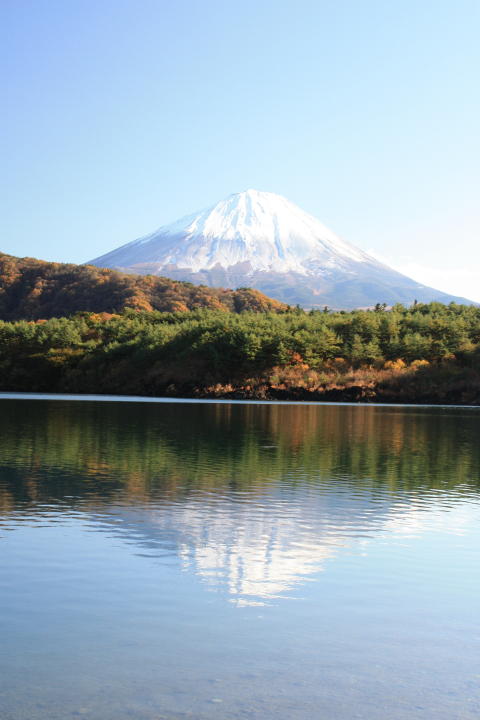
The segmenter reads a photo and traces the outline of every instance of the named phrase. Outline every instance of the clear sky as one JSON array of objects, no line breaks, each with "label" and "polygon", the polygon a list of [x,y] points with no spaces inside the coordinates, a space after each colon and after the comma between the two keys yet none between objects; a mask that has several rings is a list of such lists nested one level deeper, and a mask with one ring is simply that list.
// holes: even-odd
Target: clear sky
[{"label": "clear sky", "polygon": [[280,193],[310,212],[343,237],[420,281],[480,302],[480,0],[196,0],[0,0],[3,93],[8,105],[2,116],[2,251],[60,261],[84,262],[190,212],[212,205],[229,194],[252,188]]}]

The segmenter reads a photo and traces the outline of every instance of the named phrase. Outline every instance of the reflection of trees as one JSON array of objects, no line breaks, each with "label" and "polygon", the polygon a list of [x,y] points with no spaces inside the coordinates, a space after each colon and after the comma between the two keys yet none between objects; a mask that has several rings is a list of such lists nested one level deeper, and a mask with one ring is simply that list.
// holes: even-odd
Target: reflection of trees
[{"label": "reflection of trees", "polygon": [[361,406],[99,403],[2,401],[0,423],[0,455],[3,468],[0,495],[1,506],[6,507],[10,497],[33,502],[38,498],[90,495],[91,500],[121,491],[123,498],[146,499],[159,489],[166,497],[187,494],[193,488],[234,488],[267,486],[279,481],[294,486],[297,482],[331,480],[338,483],[421,492],[428,489],[455,487],[459,493],[479,484],[480,450],[477,440],[480,422],[480,415],[475,409],[409,408]]}]

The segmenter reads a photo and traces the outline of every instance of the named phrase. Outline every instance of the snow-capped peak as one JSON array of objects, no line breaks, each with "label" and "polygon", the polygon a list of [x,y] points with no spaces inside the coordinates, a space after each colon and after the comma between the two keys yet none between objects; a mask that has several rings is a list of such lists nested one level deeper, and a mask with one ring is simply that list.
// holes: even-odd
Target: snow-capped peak
[{"label": "snow-capped peak", "polygon": [[388,303],[439,300],[462,300],[423,286],[395,271],[339,237],[314,217],[283,197],[273,193],[250,189],[230,196],[208,209],[186,216],[171,224],[162,226],[154,233],[129,243],[91,261],[94,265],[142,274],[162,275],[173,279],[224,287],[254,287],[272,297],[290,304],[300,304],[306,307],[364,307],[384,302]]},{"label": "snow-capped peak", "polygon": [[252,271],[299,272],[305,275],[319,264],[333,267],[346,261],[367,262],[376,262],[363,252],[341,239],[314,217],[305,212],[282,196],[273,193],[250,189],[243,192],[234,194],[207,209],[185,217],[169,225],[163,226],[153,233],[125,246],[119,250],[136,250],[137,261],[146,260],[190,269],[194,272],[219,266],[225,268],[248,261]]}]

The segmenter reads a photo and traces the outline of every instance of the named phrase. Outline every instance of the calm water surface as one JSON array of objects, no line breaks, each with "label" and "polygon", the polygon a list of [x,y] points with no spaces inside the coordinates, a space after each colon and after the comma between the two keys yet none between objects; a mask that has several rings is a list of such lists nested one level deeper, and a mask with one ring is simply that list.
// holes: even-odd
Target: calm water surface
[{"label": "calm water surface", "polygon": [[94,402],[4,399],[0,400],[0,715],[3,720],[127,719],[270,720],[457,720],[477,720],[480,715],[480,409],[462,408],[186,403]]}]

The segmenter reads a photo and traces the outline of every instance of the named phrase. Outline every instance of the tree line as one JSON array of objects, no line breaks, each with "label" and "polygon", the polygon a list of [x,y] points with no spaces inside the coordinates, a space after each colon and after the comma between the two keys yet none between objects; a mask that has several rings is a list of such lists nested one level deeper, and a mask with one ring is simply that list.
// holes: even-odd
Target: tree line
[{"label": "tree line", "polygon": [[195,309],[190,312],[165,312],[125,309],[119,313],[97,313],[81,312],[69,317],[10,322],[0,321],[0,390],[120,393],[151,395],[211,395],[253,397],[302,397],[310,394],[328,399],[348,399],[352,388],[364,388],[351,399],[419,401],[478,402],[480,361],[480,307],[435,303],[407,306],[397,305],[390,309],[380,304],[373,310],[335,311],[305,311],[299,308],[278,311],[230,313],[217,309]]}]

